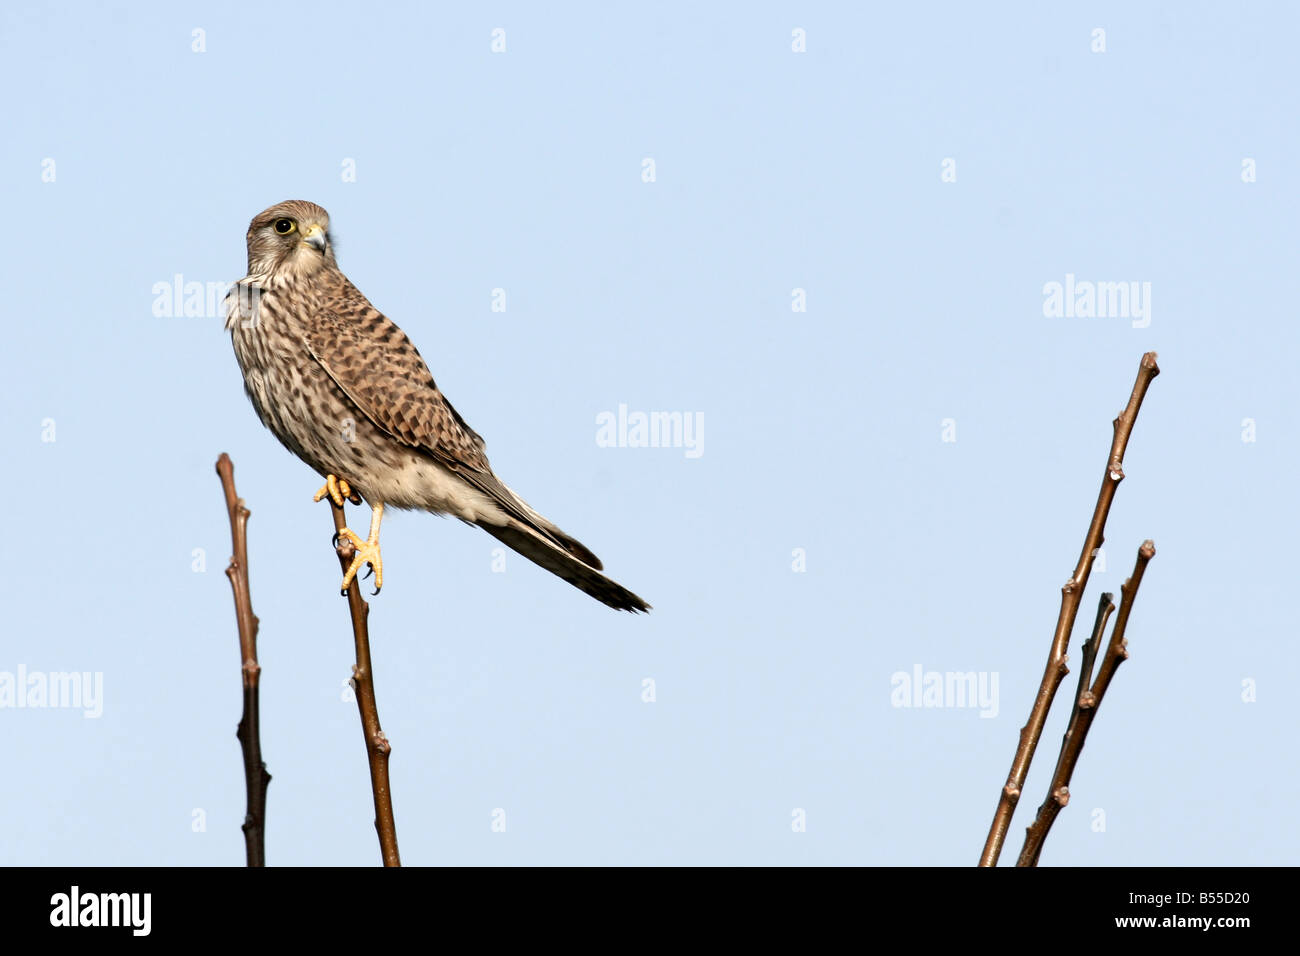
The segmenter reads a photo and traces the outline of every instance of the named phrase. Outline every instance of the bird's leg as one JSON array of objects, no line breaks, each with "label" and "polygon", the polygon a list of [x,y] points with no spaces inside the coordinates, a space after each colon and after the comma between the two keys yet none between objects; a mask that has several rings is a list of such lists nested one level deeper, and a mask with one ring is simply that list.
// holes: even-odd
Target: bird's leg
[{"label": "bird's leg", "polygon": [[354,547],[355,555],[343,579],[341,589],[344,594],[363,565],[369,564],[373,572],[375,581],[375,595],[382,589],[383,569],[379,543],[379,534],[384,507],[382,502],[374,502],[372,506],[372,518],[369,539],[363,539],[349,528],[344,528],[338,532],[338,537],[346,538]]},{"label": "bird's leg", "polygon": [[341,479],[331,474],[326,476],[326,483],[314,496],[314,501],[319,502],[328,496],[334,504],[341,508],[345,499],[350,501],[354,504],[361,504],[361,498],[350,486],[346,479]]},{"label": "bird's leg", "polygon": [[[342,581],[341,593],[345,593],[362,565],[369,564],[375,577],[375,594],[379,593],[382,586],[382,563],[378,539],[384,504],[377,503],[372,506],[372,520],[369,540],[364,540],[348,528],[341,529],[333,538],[336,548],[340,537],[346,538],[353,546],[355,555]],[[341,510],[345,499],[359,505],[361,501],[359,494],[353,490],[347,480],[329,473],[324,486],[314,494],[314,501],[319,502],[327,497]]]}]

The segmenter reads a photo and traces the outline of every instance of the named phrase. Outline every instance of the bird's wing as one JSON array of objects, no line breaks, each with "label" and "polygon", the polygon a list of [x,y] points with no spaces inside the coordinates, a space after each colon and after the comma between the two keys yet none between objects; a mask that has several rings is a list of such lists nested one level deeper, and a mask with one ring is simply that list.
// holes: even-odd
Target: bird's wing
[{"label": "bird's wing", "polygon": [[305,343],[310,353],[369,420],[399,442],[425,451],[445,463],[490,472],[483,439],[473,431],[442,394],[420,354],[400,328],[363,299],[356,309],[318,310],[304,330]]},{"label": "bird's wing", "polygon": [[307,350],[355,405],[376,426],[396,440],[429,455],[502,507],[510,515],[595,569],[603,566],[591,551],[536,512],[495,476],[487,459],[484,440],[471,429],[438,388],[424,360],[404,332],[369,303],[345,278],[343,293],[332,304],[336,308],[317,311],[304,332]]}]

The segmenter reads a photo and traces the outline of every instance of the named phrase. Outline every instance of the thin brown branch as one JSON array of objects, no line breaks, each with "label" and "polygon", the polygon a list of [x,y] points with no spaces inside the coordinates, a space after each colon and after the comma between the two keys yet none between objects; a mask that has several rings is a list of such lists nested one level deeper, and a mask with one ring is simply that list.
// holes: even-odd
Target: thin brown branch
[{"label": "thin brown branch", "polygon": [[1133,573],[1121,587],[1121,602],[1107,650],[1091,690],[1094,700],[1094,708],[1099,706],[1120,663],[1128,657],[1126,631],[1135,598],[1149,562],[1156,554],[1155,543],[1148,538],[1139,549]]},{"label": "thin brown branch", "polygon": [[1093,631],[1085,642],[1082,653],[1076,699],[1076,706],[1081,705],[1090,686],[1097,653],[1110,615],[1115,609],[1112,592],[1104,592],[1100,598]]},{"label": "thin brown branch", "polygon": [[[356,661],[352,677],[366,743],[375,809],[375,822],[384,866],[400,866],[400,862],[389,781],[388,764],[391,746],[380,726],[374,687],[368,632],[369,605],[361,596],[358,580],[354,577],[349,586],[347,595],[356,648]],[[336,547],[342,570],[346,572],[356,551],[346,535],[338,534]],[[346,526],[343,507],[330,501],[336,532],[342,532]]]},{"label": "thin brown branch", "polygon": [[231,583],[236,611],[241,657],[241,679],[243,690],[243,712],[237,731],[245,766],[247,808],[242,830],[245,836],[247,867],[261,867],[265,865],[264,834],[266,795],[271,776],[267,771],[261,752],[259,702],[260,666],[257,659],[256,642],[260,622],[252,611],[247,548],[247,524],[250,512],[236,493],[232,462],[227,454],[221,453],[215,467],[221,481],[232,533],[232,555],[226,574]]},{"label": "thin brown branch", "polygon": [[[1091,688],[1081,690],[1066,733],[1047,799],[1040,807],[1034,823],[1028,829],[1017,866],[1037,866],[1044,842],[1056,817],[1069,800],[1069,786],[1090,729],[1111,681],[1120,663],[1128,657],[1127,644],[1125,637],[1129,616],[1147,565],[1156,553],[1154,543],[1149,539],[1139,548],[1133,574],[1122,586],[1121,604],[1106,652]],[[1099,612],[1098,627],[1091,640],[1097,647],[1104,624]],[[1105,602],[1113,610],[1109,595],[1103,595]]]},{"label": "thin brown branch", "polygon": [[1021,730],[1018,744],[1006,783],[1002,790],[979,865],[994,866],[998,860],[1031,763],[1057,689],[1066,672],[1066,650],[1080,604],[1091,570],[1094,556],[1103,543],[1105,523],[1118,485],[1123,479],[1123,457],[1145,394],[1159,370],[1154,351],[1144,354],[1127,406],[1113,422],[1113,439],[1099,496],[1076,568],[1063,587],[1061,606],[1045,670],[1027,722]]},{"label": "thin brown branch", "polygon": [[1036,865],[1037,855],[1057,814],[1069,801],[1068,785],[1073,768],[1072,755],[1077,759],[1078,750],[1071,747],[1076,742],[1081,748],[1080,726],[1092,712],[1092,696],[1089,688],[1096,656],[1108,620],[1115,607],[1112,593],[1106,591],[1100,598],[1093,631],[1084,645],[1075,705],[1062,740],[1061,748],[1046,799],[1039,809],[1033,825],[1028,828],[1025,845],[1017,866]]}]

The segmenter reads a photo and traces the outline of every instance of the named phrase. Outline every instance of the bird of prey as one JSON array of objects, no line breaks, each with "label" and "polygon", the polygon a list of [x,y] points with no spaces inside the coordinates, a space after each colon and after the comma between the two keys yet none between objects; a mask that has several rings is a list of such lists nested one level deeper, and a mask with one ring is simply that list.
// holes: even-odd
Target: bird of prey
[{"label": "bird of prey", "polygon": [[328,496],[341,508],[343,499],[366,500],[372,508],[370,535],[364,539],[348,528],[341,532],[355,547],[355,556],[343,579],[344,592],[363,565],[371,566],[378,594],[383,572],[378,538],[384,507],[427,510],[477,525],[520,554],[614,609],[647,612],[649,604],[602,573],[602,563],[590,550],[533,509],[498,478],[490,466],[482,439],[443,396],[419,352],[399,327],[374,307],[337,267],[327,211],[312,202],[290,200],[273,206],[253,218],[247,233],[248,273],[226,295],[226,320],[247,393],[263,424],[290,450],[326,479],[315,500]]}]

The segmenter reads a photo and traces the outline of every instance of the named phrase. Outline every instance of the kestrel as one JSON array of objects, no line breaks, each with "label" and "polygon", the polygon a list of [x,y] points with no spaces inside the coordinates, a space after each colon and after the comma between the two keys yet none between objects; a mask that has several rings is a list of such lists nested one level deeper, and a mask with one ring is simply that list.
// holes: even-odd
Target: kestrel
[{"label": "kestrel", "polygon": [[290,450],[326,479],[315,500],[328,495],[341,507],[343,498],[363,497],[372,508],[370,535],[365,540],[348,528],[341,533],[355,545],[356,555],[343,580],[344,591],[364,564],[373,568],[377,594],[383,580],[378,534],[385,506],[447,514],[478,526],[520,554],[614,609],[647,612],[649,604],[601,573],[602,563],[590,550],[533,509],[493,474],[482,438],[469,427],[440,391],[419,352],[398,326],[376,309],[339,269],[332,246],[327,211],[308,201],[285,201],[255,216],[247,232],[248,273],[226,296],[227,322],[247,393],[262,422]]}]

